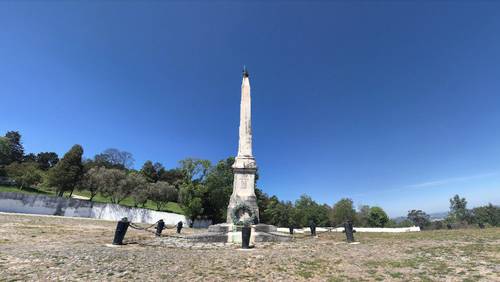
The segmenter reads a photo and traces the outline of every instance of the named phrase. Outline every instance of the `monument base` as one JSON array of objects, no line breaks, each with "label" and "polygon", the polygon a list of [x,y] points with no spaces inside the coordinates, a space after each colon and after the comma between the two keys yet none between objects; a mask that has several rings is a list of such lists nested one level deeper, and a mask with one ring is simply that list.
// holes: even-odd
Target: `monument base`
[{"label": "monument base", "polygon": [[[188,239],[200,242],[213,242],[236,243],[242,243],[242,234],[241,230],[242,226],[238,226],[233,224],[223,223],[222,224],[212,225],[208,227],[208,232],[187,236]],[[272,225],[261,224],[251,225],[252,231],[249,244],[254,245],[259,242],[284,242],[292,240],[292,236],[277,232],[277,227]]]}]

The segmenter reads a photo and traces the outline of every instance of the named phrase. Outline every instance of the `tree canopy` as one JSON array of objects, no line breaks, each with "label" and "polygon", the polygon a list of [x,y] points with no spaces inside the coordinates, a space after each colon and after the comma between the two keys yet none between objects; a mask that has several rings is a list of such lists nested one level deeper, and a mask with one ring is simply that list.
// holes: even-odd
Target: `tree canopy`
[{"label": "tree canopy", "polygon": [[368,218],[368,222],[369,226],[374,227],[384,227],[389,220],[389,218],[383,209],[375,206],[376,207],[371,207],[369,213]]},{"label": "tree canopy", "polygon": [[46,171],[47,170],[53,167],[58,163],[59,159],[57,153],[53,152],[41,152],[36,155],[36,161],[38,164],[39,168]]},{"label": "tree canopy", "polygon": [[162,208],[169,202],[173,202],[177,201],[178,196],[178,192],[175,187],[167,182],[159,181],[155,183],[149,184],[150,194],[150,198],[156,205],[158,211]]},{"label": "tree canopy", "polygon": [[56,189],[58,196],[62,196],[64,192],[68,191],[72,192],[78,184],[83,173],[82,157],[83,153],[83,148],[79,145],[74,145],[63,157],[55,166],[48,171],[47,178],[47,185]]},{"label": "tree canopy", "polygon": [[99,154],[94,157],[94,162],[99,166],[103,166],[108,168],[125,169],[130,169],[133,165],[135,161],[132,154],[126,151],[122,151],[114,148],[110,148]]},{"label": "tree canopy", "polygon": [[411,210],[410,212],[409,210],[407,217],[415,226],[419,226],[422,230],[423,229],[429,225],[430,225],[430,216],[421,210]]},{"label": "tree canopy", "polygon": [[333,206],[331,214],[332,216],[332,222],[334,226],[340,225],[341,224],[347,221],[354,221],[356,217],[356,212],[354,208],[353,207],[353,203],[352,199],[344,198],[340,200]]},{"label": "tree canopy", "polygon": [[[164,209],[168,202],[178,201],[188,218],[195,219],[199,217],[210,219],[215,223],[224,222],[226,218],[227,206],[233,187],[233,157],[221,160],[213,166],[209,160],[189,158],[179,161],[178,167],[167,169],[160,163],[147,160],[138,172],[132,168],[134,160],[131,153],[112,148],[82,162],[83,148],[79,145],[74,145],[60,160],[56,152],[25,153],[21,140],[21,134],[16,131],[10,131],[0,138],[0,176],[6,176],[10,186],[14,183],[21,188],[37,186],[43,180],[43,186],[55,189],[58,196],[62,196],[66,191],[71,193],[76,189],[90,193],[90,200],[99,194],[118,204],[130,197],[136,207],[149,205],[148,200],[156,204],[158,210]],[[457,227],[474,223],[486,224],[497,227],[500,223],[500,208],[492,204],[468,209],[466,199],[456,195],[450,199],[450,212],[445,221],[430,221],[430,216],[421,210],[410,210],[405,221],[390,220],[384,210],[379,207],[360,206],[356,212],[352,200],[347,198],[341,199],[331,207],[325,204],[319,204],[307,195],[303,195],[294,202],[280,200],[277,196],[269,196],[256,185],[255,189],[261,222],[280,226],[293,227],[307,226],[312,222],[319,226],[339,225],[348,220],[353,220],[356,226],[376,227],[417,225],[423,228],[441,228],[446,222]],[[255,174],[256,183],[260,174]]]},{"label": "tree canopy", "polygon": [[24,158],[24,148],[21,141],[21,134],[16,131],[8,131],[4,137],[0,137],[0,165],[7,165],[13,162],[22,162]]},{"label": "tree canopy", "polygon": [[5,168],[8,174],[16,183],[22,189],[26,187],[30,187],[42,181],[42,175],[38,168],[36,163],[30,162],[19,163],[17,162],[13,162]]}]

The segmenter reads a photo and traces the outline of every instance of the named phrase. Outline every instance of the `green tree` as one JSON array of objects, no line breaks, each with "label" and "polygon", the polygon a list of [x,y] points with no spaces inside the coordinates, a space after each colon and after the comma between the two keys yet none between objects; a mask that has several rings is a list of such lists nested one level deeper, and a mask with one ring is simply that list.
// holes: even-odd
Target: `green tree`
[{"label": "green tree", "polygon": [[320,205],[315,202],[311,197],[306,195],[303,195],[296,201],[295,206],[304,216],[302,224],[304,226],[308,226],[311,221],[315,223],[318,226],[325,226],[330,224],[328,215],[330,212],[328,205]]},{"label": "green tree", "polygon": [[0,137],[0,177],[2,176],[6,176],[5,168],[4,167],[7,162],[7,161],[9,158],[9,151],[8,142],[6,138],[2,137]]},{"label": "green tree", "polygon": [[374,206],[376,207],[371,207],[370,210],[368,218],[368,223],[370,227],[384,227],[389,220],[388,216],[382,208],[378,207]]},{"label": "green tree", "polygon": [[35,163],[36,161],[36,155],[32,153],[30,153],[28,154],[23,156],[23,162],[28,162]]},{"label": "green tree", "polygon": [[89,200],[92,201],[99,191],[100,193],[100,188],[104,183],[105,172],[106,168],[102,167],[92,167],[84,174],[80,182],[77,186],[77,190],[85,190],[90,192]]},{"label": "green tree", "polygon": [[204,211],[202,198],[204,193],[204,188],[202,184],[196,183],[185,183],[181,185],[179,193],[179,203],[180,203],[185,215],[191,219],[191,225],[196,218],[202,215]]},{"label": "green tree", "polygon": [[99,154],[94,157],[94,161],[97,166],[103,166],[107,168],[112,168],[124,170],[129,169],[133,166],[135,160],[134,159],[132,154],[126,151],[122,151],[114,148],[110,148]]},{"label": "green tree", "polygon": [[352,199],[344,198],[340,200],[333,206],[331,215],[333,224],[335,226],[339,225],[347,221],[353,221],[355,220],[356,212],[354,208],[353,207],[353,203]]},{"label": "green tree", "polygon": [[156,205],[158,211],[164,208],[168,202],[172,202],[177,201],[178,193],[174,186],[166,182],[158,181],[158,182],[150,184],[150,198]]},{"label": "green tree", "polygon": [[356,214],[356,219],[355,224],[358,226],[364,227],[368,227],[369,226],[368,221],[370,209],[370,206],[366,205],[362,205],[358,207],[358,211]]},{"label": "green tree", "polygon": [[140,172],[132,171],[127,176],[127,184],[132,190],[130,194],[134,202],[134,207],[140,206],[144,207],[151,195],[150,188],[146,179]]},{"label": "green tree", "polygon": [[271,224],[266,216],[266,211],[270,203],[270,197],[259,188],[255,186],[255,193],[257,201],[257,203],[259,211],[259,219],[260,223],[264,223]]},{"label": "green tree", "polygon": [[305,216],[302,210],[295,207],[292,202],[288,201],[287,202],[281,201],[275,196],[269,197],[269,202],[268,206],[265,210],[261,212],[261,216],[266,217],[266,223],[282,227],[290,227],[297,228],[303,226],[305,221],[306,221]]},{"label": "green tree", "polygon": [[389,219],[389,220],[385,225],[384,227],[396,228],[405,227],[410,227],[415,225],[413,222],[407,219],[403,220],[399,222],[396,221],[392,219]]},{"label": "green tree", "polygon": [[42,180],[42,172],[38,168],[36,163],[28,162],[20,163],[14,162],[9,165],[5,168],[9,177],[13,179],[20,188],[21,190],[25,187],[30,187],[38,183]]},{"label": "green tree", "polygon": [[134,202],[134,207],[140,207],[144,208],[147,202],[151,197],[151,193],[148,185],[147,184],[145,188],[136,189],[135,188],[131,194],[131,196]]},{"label": "green tree", "polygon": [[150,195],[149,190],[148,183],[145,178],[140,172],[136,171],[130,171],[127,175],[126,181],[125,185],[127,185],[130,191],[130,195],[134,201],[134,207],[138,207],[140,205],[145,206],[148,199]]},{"label": "green tree", "polygon": [[22,162],[23,160],[24,152],[24,148],[21,141],[21,135],[19,132],[15,131],[10,131],[5,134],[5,138],[7,138],[9,146],[9,154],[8,163],[5,164],[9,164],[13,162]]},{"label": "green tree", "polygon": [[276,225],[278,226],[282,224],[283,210],[283,202],[280,201],[276,196],[272,196],[269,200],[269,204],[265,210],[264,211],[260,211],[261,216],[267,218],[266,224],[267,223],[272,225]]},{"label": "green tree", "polygon": [[207,175],[204,184],[206,188],[206,192],[202,199],[203,199],[204,215],[211,219],[214,223],[225,222],[226,219],[227,207],[232,192],[233,178],[232,166],[234,162],[234,158],[228,158],[228,159],[219,161],[216,166],[211,169]]},{"label": "green tree", "polygon": [[255,193],[257,201],[257,205],[259,210],[259,219],[260,223],[265,223],[270,224],[266,216],[265,210],[267,209],[270,204],[270,197],[265,193],[258,187],[255,188]]},{"label": "green tree", "polygon": [[39,152],[36,157],[36,161],[38,164],[40,169],[44,170],[45,171],[55,166],[59,160],[57,153],[53,152]]},{"label": "green tree", "polygon": [[176,168],[174,169],[165,170],[160,170],[158,173],[158,180],[161,181],[167,182],[173,185],[178,189],[180,189],[180,186],[184,181],[186,177],[185,176],[181,169]]},{"label": "green tree", "polygon": [[157,181],[158,181],[158,174],[155,167],[152,162],[153,161],[147,160],[143,165],[141,169],[141,172],[144,176],[148,182],[153,183]]},{"label": "green tree", "polygon": [[[267,202],[264,208],[259,207],[260,218],[261,222],[268,224],[274,225],[278,225],[279,219],[279,211],[280,207],[279,206],[281,203],[278,198],[277,196],[273,195],[267,199]],[[260,204],[259,201],[258,204]]]},{"label": "green tree", "polygon": [[47,186],[55,188],[58,196],[62,197],[65,191],[69,191],[72,193],[76,186],[79,182],[83,174],[83,167],[82,162],[83,148],[79,145],[74,145],[63,157],[55,166],[48,171],[47,178]]},{"label": "green tree", "polygon": [[115,204],[118,204],[126,198],[131,195],[134,188],[127,180],[127,173],[120,169],[110,169],[108,168],[103,170],[103,176],[102,182],[100,185],[100,191],[104,196],[109,197],[110,201]]},{"label": "green tree", "polygon": [[492,205],[490,202],[488,205],[474,208],[472,211],[475,221],[478,223],[488,224],[492,226],[500,226],[500,207]]},{"label": "green tree", "polygon": [[289,226],[287,227],[299,228],[303,227],[303,222],[305,221],[303,212],[295,207],[293,207],[293,209],[289,212],[292,213],[288,216],[290,217],[289,222]]},{"label": "green tree", "polygon": [[286,202],[281,202],[277,205],[275,218],[276,218],[274,225],[285,227],[299,228],[303,226],[304,221],[305,221],[303,212],[295,207],[290,200]]},{"label": "green tree", "polygon": [[186,178],[185,179],[186,182],[196,182],[200,183],[204,181],[209,171],[211,164],[209,160],[196,159],[192,158],[187,158],[179,162],[181,170]]},{"label": "green tree", "polygon": [[284,202],[280,201],[276,207],[275,212],[275,225],[285,227],[289,227],[292,223],[292,211],[294,208],[293,204],[290,202]]},{"label": "green tree", "polygon": [[4,173],[3,170],[3,166],[9,164],[10,162],[10,151],[9,140],[5,137],[1,137],[0,135],[0,175],[1,177]]},{"label": "green tree", "polygon": [[410,212],[409,210],[407,217],[415,226],[419,226],[422,230],[430,225],[430,216],[421,210],[411,210]]},{"label": "green tree", "polygon": [[159,162],[155,162],[153,165],[158,177],[158,180],[160,180],[161,175],[165,173],[166,171],[165,167]]},{"label": "green tree", "polygon": [[459,195],[455,195],[454,197],[450,199],[450,212],[448,216],[447,221],[455,223],[457,222],[466,224],[467,223],[472,223],[472,218],[471,213],[467,208],[467,201],[465,198],[461,198]]}]

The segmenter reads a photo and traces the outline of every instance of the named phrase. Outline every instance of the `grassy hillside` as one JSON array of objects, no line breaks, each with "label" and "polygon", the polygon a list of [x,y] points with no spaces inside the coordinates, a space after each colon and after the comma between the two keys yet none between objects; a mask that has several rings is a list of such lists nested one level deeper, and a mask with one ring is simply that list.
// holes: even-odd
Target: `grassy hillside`
[{"label": "grassy hillside", "polygon": [[[18,187],[0,186],[0,192],[13,192],[31,194],[41,194],[51,196],[56,196],[54,191],[48,190],[39,189],[31,188],[25,188],[21,190]],[[173,202],[169,202],[161,211],[183,214],[182,210],[178,203]],[[94,197],[93,201],[101,203],[111,203],[110,199],[100,194],[99,194]],[[120,204],[126,206],[133,207],[133,198],[129,197],[123,200]],[[73,195],[88,197],[90,196],[90,192],[86,191],[74,191]],[[145,206],[146,209],[156,210],[156,206],[152,201],[148,201]],[[70,193],[65,193],[66,198]]]}]

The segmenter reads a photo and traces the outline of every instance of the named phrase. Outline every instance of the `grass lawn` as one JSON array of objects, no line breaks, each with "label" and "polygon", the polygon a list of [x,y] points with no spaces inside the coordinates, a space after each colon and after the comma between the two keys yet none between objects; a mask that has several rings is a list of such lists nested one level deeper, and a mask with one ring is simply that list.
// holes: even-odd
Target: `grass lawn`
[{"label": "grass lawn", "polygon": [[12,192],[28,194],[35,194],[54,195],[55,197],[55,192],[51,191],[45,191],[40,189],[30,188],[23,188],[22,190],[17,187],[9,186],[1,186],[0,184],[0,192]]},{"label": "grass lawn", "polygon": [[[31,188],[23,188],[21,191],[18,187],[0,186],[0,192],[13,192],[29,194],[41,194],[51,196],[55,196],[55,192],[50,190],[39,189]],[[182,210],[178,203],[173,202],[169,202],[165,207],[160,210],[161,211],[183,214]],[[94,202],[105,203],[111,203],[110,199],[98,193],[93,199]],[[132,207],[134,206],[132,197],[128,197],[123,200],[120,204],[121,205]],[[156,204],[148,200],[144,208],[153,210],[157,210],[156,208]],[[90,197],[90,192],[86,191],[76,191],[72,194],[86,197]],[[69,193],[65,193],[65,196],[69,196]]]}]

